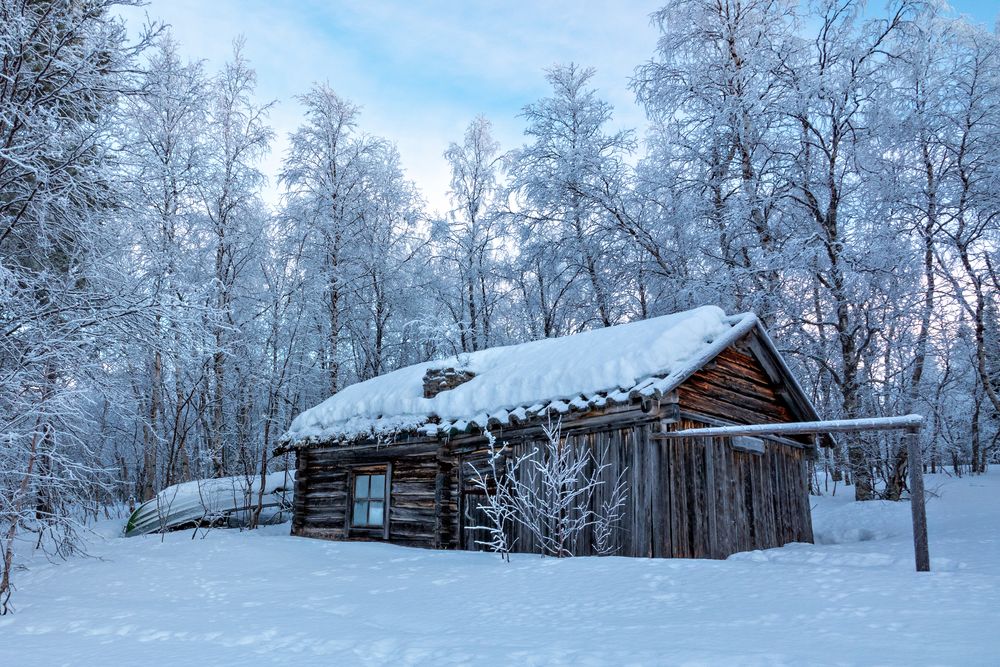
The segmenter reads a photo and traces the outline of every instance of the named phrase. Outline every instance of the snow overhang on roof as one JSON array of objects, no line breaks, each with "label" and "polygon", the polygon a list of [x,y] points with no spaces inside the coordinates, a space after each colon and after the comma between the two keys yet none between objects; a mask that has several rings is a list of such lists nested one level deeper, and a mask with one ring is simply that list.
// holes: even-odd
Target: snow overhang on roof
[{"label": "snow overhang on roof", "polygon": [[[643,398],[657,399],[672,390],[727,347],[754,329],[759,322],[752,313],[728,316],[719,307],[707,306],[687,311],[568,336],[479,351],[407,367],[345,388],[297,417],[281,440],[287,447],[338,440],[386,439],[403,432],[429,436],[514,424],[535,417],[596,408]],[[446,367],[467,370],[474,376],[460,385],[425,399],[423,381],[427,370]]]}]

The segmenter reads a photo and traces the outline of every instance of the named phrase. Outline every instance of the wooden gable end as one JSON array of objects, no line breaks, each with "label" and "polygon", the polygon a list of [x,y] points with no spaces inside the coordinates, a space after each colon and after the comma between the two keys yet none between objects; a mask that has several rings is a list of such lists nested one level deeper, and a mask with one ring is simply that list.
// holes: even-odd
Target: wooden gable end
[{"label": "wooden gable end", "polygon": [[769,342],[762,339],[756,330],[744,339],[730,346],[686,379],[677,389],[680,412],[706,423],[732,423],[736,424],[785,423],[815,419],[815,414]]},{"label": "wooden gable end", "polygon": [[788,405],[777,394],[778,389],[770,380],[759,363],[753,356],[730,347],[723,351],[711,362],[688,378],[678,389],[678,401],[682,411],[706,416],[734,423],[785,423],[794,420]]}]

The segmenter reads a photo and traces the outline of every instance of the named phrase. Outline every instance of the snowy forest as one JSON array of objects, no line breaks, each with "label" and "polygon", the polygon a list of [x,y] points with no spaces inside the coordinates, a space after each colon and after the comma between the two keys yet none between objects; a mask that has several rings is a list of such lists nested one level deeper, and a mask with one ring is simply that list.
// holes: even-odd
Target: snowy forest
[{"label": "snowy forest", "polygon": [[[300,93],[303,115],[276,176],[281,200],[268,202],[262,162],[275,136],[239,37],[228,62],[217,70],[184,58],[168,27],[150,23],[140,35],[128,31],[116,12],[130,0],[0,0],[0,535],[6,591],[16,538],[50,536],[67,553],[80,517],[147,500],[166,486],[195,479],[281,470],[290,462],[271,455],[293,416],[346,386],[416,362],[717,304],[730,313],[751,311],[761,318],[824,419],[924,413],[923,466],[960,475],[981,473],[1000,453],[1000,37],[933,2],[897,1],[887,9],[849,0],[823,0],[807,5],[784,0],[671,0],[650,18],[660,30],[657,45],[628,82],[648,121],[643,127],[620,129],[586,62],[538,66],[551,91],[522,107],[523,144],[500,146],[487,116],[475,117],[443,152],[451,170],[448,211],[431,211],[403,168],[393,138],[366,133],[364,110],[337,91],[336,77]],[[814,464],[832,479],[852,482],[859,499],[901,497],[908,461],[898,435],[843,437]]]}]

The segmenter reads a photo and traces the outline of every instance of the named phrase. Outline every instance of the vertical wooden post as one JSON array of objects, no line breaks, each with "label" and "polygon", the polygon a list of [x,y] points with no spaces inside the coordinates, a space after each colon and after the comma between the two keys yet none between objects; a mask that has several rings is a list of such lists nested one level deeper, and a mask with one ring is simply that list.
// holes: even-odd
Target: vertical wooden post
[{"label": "vertical wooden post", "polygon": [[[390,539],[390,520],[392,496],[391,489],[393,465],[391,461],[387,463],[384,481],[383,524],[383,539],[387,541]],[[435,547],[439,546],[437,535],[435,538]]]},{"label": "vertical wooden post", "polygon": [[[711,438],[691,439],[699,442],[705,458],[704,462],[705,470],[705,497],[707,505],[708,519],[708,528],[709,558],[722,558],[718,546],[717,508],[716,506],[718,490],[716,486],[714,467],[715,439]],[[720,443],[724,442],[720,438]]]},{"label": "vertical wooden post", "polygon": [[926,572],[930,570],[930,565],[924,493],[922,462],[922,457],[920,449],[920,436],[921,426],[909,426],[905,433],[910,479],[910,490],[916,570],[920,572]]}]

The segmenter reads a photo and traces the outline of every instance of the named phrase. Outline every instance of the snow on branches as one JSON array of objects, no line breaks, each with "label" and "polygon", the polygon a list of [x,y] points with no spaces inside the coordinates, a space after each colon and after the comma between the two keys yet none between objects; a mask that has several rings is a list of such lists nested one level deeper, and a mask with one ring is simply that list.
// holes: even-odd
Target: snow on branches
[{"label": "snow on branches", "polygon": [[561,434],[561,422],[543,426],[544,439],[529,450],[513,456],[508,444],[497,446],[496,437],[487,431],[488,455],[482,470],[472,465],[472,484],[484,497],[477,507],[486,519],[486,525],[471,526],[468,530],[485,530],[490,538],[475,542],[508,558],[520,535],[536,543],[544,556],[567,557],[576,554],[587,532],[591,531],[594,552],[607,556],[617,550],[614,534],[627,501],[627,488],[624,471],[613,481],[604,499],[597,501],[597,490],[608,484],[605,474],[609,467],[606,448],[596,452],[583,443],[572,442]]}]

